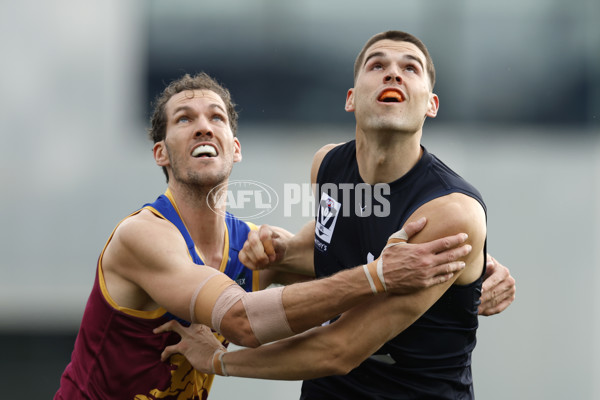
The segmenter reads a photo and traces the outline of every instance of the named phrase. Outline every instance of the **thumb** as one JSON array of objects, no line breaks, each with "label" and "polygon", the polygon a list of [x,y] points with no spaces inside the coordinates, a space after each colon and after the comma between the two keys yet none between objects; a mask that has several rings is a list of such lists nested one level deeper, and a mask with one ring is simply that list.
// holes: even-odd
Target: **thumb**
[{"label": "thumb", "polygon": [[262,244],[263,244],[264,251],[267,255],[272,262],[274,260],[273,259],[276,255],[276,250],[274,246],[274,241],[272,238],[268,238],[264,240],[263,240]]},{"label": "thumb", "polygon": [[161,360],[162,362],[166,362],[172,355],[180,353],[178,349],[178,347],[176,343],[175,345],[167,346],[163,351],[161,354]]}]

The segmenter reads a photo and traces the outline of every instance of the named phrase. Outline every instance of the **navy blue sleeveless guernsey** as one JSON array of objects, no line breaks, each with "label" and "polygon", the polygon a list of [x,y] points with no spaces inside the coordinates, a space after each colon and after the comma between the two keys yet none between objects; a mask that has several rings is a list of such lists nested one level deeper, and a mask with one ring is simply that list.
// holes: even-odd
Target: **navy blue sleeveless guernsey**
[{"label": "navy blue sleeveless guernsey", "polygon": [[[350,141],[331,150],[323,159],[317,177],[318,189],[317,193],[318,208],[315,232],[314,258],[316,275],[320,277],[328,276],[344,269],[367,263],[378,257],[391,234],[399,230],[415,210],[431,200],[452,193],[462,193],[479,201],[485,211],[485,205],[478,191],[424,148],[422,157],[406,175],[389,184],[368,185],[360,178],[356,156],[356,141]],[[422,317],[347,375],[326,377],[303,382],[301,399],[470,399],[474,398],[471,369],[471,353],[476,343],[477,311],[480,300],[482,277],[468,285],[453,285]]]}]

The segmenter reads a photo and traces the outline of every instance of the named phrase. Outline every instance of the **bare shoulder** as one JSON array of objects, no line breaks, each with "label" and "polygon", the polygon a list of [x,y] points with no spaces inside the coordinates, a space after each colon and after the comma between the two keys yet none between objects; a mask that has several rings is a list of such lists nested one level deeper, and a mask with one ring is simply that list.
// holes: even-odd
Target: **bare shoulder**
[{"label": "bare shoulder", "polygon": [[425,228],[410,240],[416,242],[424,242],[459,233],[467,233],[469,237],[467,243],[473,247],[472,251],[464,260],[468,266],[462,272],[456,282],[458,284],[466,284],[475,280],[480,276],[483,266],[485,257],[483,251],[487,233],[485,212],[482,206],[476,199],[461,193],[453,193],[427,202],[416,210],[407,222],[415,220],[421,217],[427,217],[427,223]]},{"label": "bare shoulder", "polygon": [[311,181],[314,185],[316,182],[317,175],[321,164],[324,158],[329,151],[343,143],[334,143],[325,145],[318,150],[313,157],[311,168]]},{"label": "bare shoulder", "polygon": [[187,251],[185,242],[175,227],[168,221],[158,217],[148,210],[143,210],[138,213],[123,220],[115,230],[112,238],[108,244],[105,253],[105,270],[112,270],[121,274],[128,275],[137,269],[144,268],[153,268],[162,264],[156,262],[168,254],[171,258],[179,254],[186,257]]},{"label": "bare shoulder", "polygon": [[482,206],[476,199],[461,193],[452,193],[432,200],[420,207],[417,211],[422,212],[426,212],[432,217],[440,218],[436,223],[442,229],[447,229],[450,231],[458,229],[462,232],[478,234],[482,228],[485,232],[485,221],[486,219],[484,210]]}]

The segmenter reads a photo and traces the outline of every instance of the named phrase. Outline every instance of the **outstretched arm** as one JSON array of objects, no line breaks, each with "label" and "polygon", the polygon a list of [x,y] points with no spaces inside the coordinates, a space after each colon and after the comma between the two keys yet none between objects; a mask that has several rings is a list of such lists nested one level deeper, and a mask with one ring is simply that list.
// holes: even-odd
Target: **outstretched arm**
[{"label": "outstretched arm", "polygon": [[[301,332],[332,318],[373,295],[372,289],[362,266],[339,273],[329,278],[251,293],[247,293],[225,275],[211,268],[200,268],[190,260],[185,243],[176,229],[170,224],[145,210],[125,222],[117,229],[104,257],[104,266],[111,295],[122,286],[128,287],[120,299],[127,303],[133,293],[143,300],[149,298],[155,303],[154,309],[161,305],[172,313],[186,320],[207,325],[218,331],[233,343],[252,347]],[[452,261],[470,252],[469,246],[455,247],[465,241],[463,235],[454,235],[444,239],[418,245],[410,244],[390,248],[383,255],[383,278],[390,292],[394,292],[401,284],[405,263],[416,267],[433,266],[434,273],[444,279],[465,266]],[[423,222],[414,224],[409,236],[422,228]]]},{"label": "outstretched arm", "polygon": [[451,195],[443,200],[434,200],[416,212],[431,212],[438,224],[433,224],[415,237],[414,241],[423,241],[457,230],[469,231],[469,241],[475,250],[464,258],[468,268],[454,275],[449,281],[406,295],[377,296],[344,313],[335,323],[313,329],[296,336],[254,349],[246,349],[234,352],[214,354],[216,348],[209,338],[198,337],[174,323],[161,327],[159,331],[174,330],[182,335],[181,342],[165,349],[163,359],[179,351],[199,370],[237,376],[270,379],[308,379],[330,375],[347,373],[389,340],[408,327],[436,302],[453,283],[468,284],[481,276],[484,260],[483,247],[485,240],[485,217],[480,206],[471,199],[466,199],[460,195]]}]

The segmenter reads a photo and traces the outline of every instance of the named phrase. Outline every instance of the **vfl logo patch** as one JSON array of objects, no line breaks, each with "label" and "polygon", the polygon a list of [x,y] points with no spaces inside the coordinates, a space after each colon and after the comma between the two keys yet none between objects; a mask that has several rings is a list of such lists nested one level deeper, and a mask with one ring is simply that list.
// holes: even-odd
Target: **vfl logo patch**
[{"label": "vfl logo patch", "polygon": [[[326,243],[330,243],[338,216],[341,209],[341,204],[325,193],[322,193],[321,199],[319,205],[315,229],[315,233],[317,238]],[[323,250],[326,250],[326,245]]]}]

